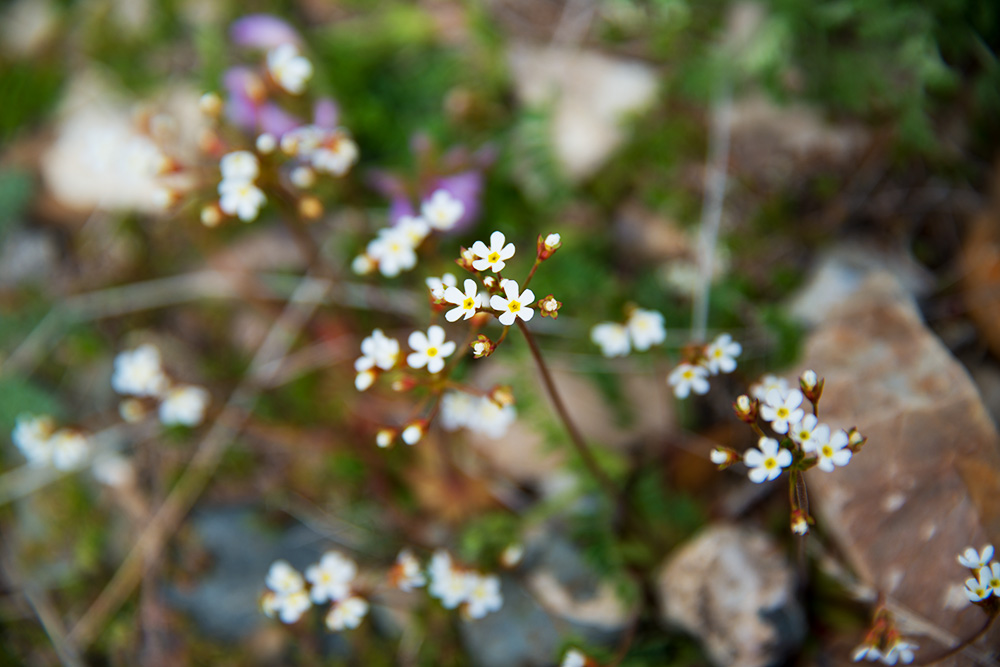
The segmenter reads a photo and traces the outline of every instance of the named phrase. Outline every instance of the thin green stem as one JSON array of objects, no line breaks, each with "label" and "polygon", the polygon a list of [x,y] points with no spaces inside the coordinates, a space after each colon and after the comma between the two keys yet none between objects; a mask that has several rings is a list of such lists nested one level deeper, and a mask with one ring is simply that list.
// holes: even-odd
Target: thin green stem
[{"label": "thin green stem", "polygon": [[594,457],[590,449],[566,409],[561,396],[546,365],[535,340],[522,320],[517,320],[517,324],[522,332],[528,344],[529,348],[542,377],[544,384],[558,415],[570,437],[571,442],[587,468],[608,495],[612,501],[616,501],[620,495],[614,483],[600,467]]},{"label": "thin green stem", "polygon": [[529,273],[524,282],[521,286],[522,291],[527,288],[533,277],[537,269],[541,262],[539,259],[536,259]]}]

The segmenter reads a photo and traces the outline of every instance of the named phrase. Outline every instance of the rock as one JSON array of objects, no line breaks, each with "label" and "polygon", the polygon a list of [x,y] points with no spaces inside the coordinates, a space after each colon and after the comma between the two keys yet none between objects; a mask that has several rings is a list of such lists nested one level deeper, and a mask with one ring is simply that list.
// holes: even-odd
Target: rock
[{"label": "rock", "polygon": [[967,573],[955,559],[966,547],[1000,542],[1000,453],[997,433],[968,374],[921,320],[913,301],[890,275],[877,273],[865,281],[849,300],[834,308],[807,342],[804,363],[827,379],[819,413],[834,428],[857,426],[870,440],[846,467],[829,474],[811,471],[807,478],[811,498],[824,530],[829,533],[860,578],[890,598],[957,636],[969,636],[982,622],[983,612],[970,606],[961,592]]},{"label": "rock", "polygon": [[796,578],[793,570],[771,537],[756,529],[719,523],[707,528],[677,550],[661,569],[657,583],[662,619],[667,625],[678,626],[698,638],[712,662],[717,665],[730,667],[751,667],[781,663],[803,640],[805,632],[805,615],[795,595]]},{"label": "rock", "polygon": [[593,174],[626,138],[619,124],[625,115],[644,109],[654,100],[659,78],[653,68],[639,61],[608,56],[597,52],[547,46],[543,47],[515,43],[510,49],[508,56],[517,94],[523,104],[535,106],[553,103],[553,146],[558,159],[568,175],[575,180],[581,180]]},{"label": "rock", "polygon": [[854,242],[845,242],[834,246],[823,252],[814,263],[816,267],[806,284],[795,294],[789,305],[789,312],[794,318],[811,327],[818,325],[823,319],[826,312],[839,303],[846,302],[873,273],[889,271],[909,293],[920,296],[927,294],[934,286],[934,277],[904,250],[890,251]]}]

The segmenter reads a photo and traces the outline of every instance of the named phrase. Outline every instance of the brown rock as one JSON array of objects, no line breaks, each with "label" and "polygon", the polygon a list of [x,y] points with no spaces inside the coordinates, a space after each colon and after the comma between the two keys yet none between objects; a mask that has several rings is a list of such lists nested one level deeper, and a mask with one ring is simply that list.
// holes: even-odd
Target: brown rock
[{"label": "brown rock", "polygon": [[679,626],[699,639],[712,663],[729,667],[752,667],[780,663],[804,638],[805,623],[803,610],[795,597],[795,576],[791,567],[771,537],[757,529],[721,524],[709,527],[678,550],[662,568],[657,582],[662,618],[669,625]]},{"label": "brown rock", "polygon": [[967,572],[956,563],[956,555],[966,548],[1000,540],[1000,454],[997,433],[967,373],[923,323],[913,302],[886,273],[871,276],[850,300],[834,308],[806,345],[805,364],[827,378],[820,414],[834,429],[856,424],[869,438],[866,448],[846,467],[829,474],[817,471],[808,474],[808,483],[818,516],[863,581],[947,631],[965,637],[983,623],[983,612],[970,606],[961,591]]}]

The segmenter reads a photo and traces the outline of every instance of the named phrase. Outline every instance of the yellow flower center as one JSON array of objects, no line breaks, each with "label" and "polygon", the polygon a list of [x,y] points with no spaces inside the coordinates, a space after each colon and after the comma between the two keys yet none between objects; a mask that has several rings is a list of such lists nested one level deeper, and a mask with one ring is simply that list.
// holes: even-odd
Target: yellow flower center
[{"label": "yellow flower center", "polygon": [[475,307],[475,301],[472,297],[464,299],[462,307],[468,311]]},{"label": "yellow flower center", "polygon": [[517,312],[521,309],[521,305],[518,301],[512,300],[508,304],[508,310],[513,313]]},{"label": "yellow flower center", "polygon": [[435,347],[430,347],[426,349],[426,354],[429,358],[432,357],[436,357],[438,354],[438,349]]},{"label": "yellow flower center", "polygon": [[776,411],[777,418],[783,420],[787,418],[790,414],[788,409],[784,407],[779,407]]},{"label": "yellow flower center", "polygon": [[686,380],[690,380],[694,377],[694,373],[692,370],[688,369],[682,373],[682,377]]},{"label": "yellow flower center", "polygon": [[488,255],[487,260],[490,264],[495,263],[499,261],[500,260],[500,256],[498,252],[493,252]]},{"label": "yellow flower center", "polygon": [[824,457],[829,458],[834,454],[833,449],[828,445],[824,445],[821,450]]},{"label": "yellow flower center", "polygon": [[777,465],[776,459],[772,458],[767,458],[769,459],[765,459],[763,466],[767,469],[774,469]]}]

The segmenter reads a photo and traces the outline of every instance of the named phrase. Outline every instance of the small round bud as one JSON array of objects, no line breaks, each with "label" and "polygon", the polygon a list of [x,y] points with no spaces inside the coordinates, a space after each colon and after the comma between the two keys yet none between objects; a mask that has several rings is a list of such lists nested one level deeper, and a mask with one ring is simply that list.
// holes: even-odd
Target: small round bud
[{"label": "small round bud", "polygon": [[405,444],[413,446],[422,439],[425,429],[425,423],[418,421],[407,426],[401,433],[401,438]]},{"label": "small round bud", "polygon": [[496,279],[492,276],[487,276],[483,278],[484,285],[487,289],[492,290],[496,285]]},{"label": "small round bud", "polygon": [[538,302],[539,307],[542,317],[550,317],[554,319],[558,319],[558,312],[562,305],[562,303],[554,298],[553,295],[549,294]]},{"label": "small round bud", "polygon": [[119,407],[119,413],[123,420],[129,423],[136,423],[140,421],[146,416],[148,412],[142,401],[136,398],[129,398],[120,402]]},{"label": "small round bud", "polygon": [[388,448],[392,443],[395,438],[395,432],[390,429],[380,429],[376,435],[376,443],[379,448]]},{"label": "small round bud", "polygon": [[855,427],[852,427],[848,433],[848,447],[855,453],[859,452],[867,442],[867,437],[861,434],[859,430]]},{"label": "small round bud", "polygon": [[367,275],[372,273],[377,268],[377,264],[371,257],[366,254],[362,254],[354,258],[351,265],[352,271],[357,275]]},{"label": "small round bud", "polygon": [[810,390],[816,386],[818,378],[815,372],[811,370],[805,370],[800,377],[800,383],[803,389]]},{"label": "small round bud", "polygon": [[515,401],[512,389],[509,385],[498,385],[491,390],[489,398],[501,407],[505,407],[509,405],[513,405]]},{"label": "small round bud", "polygon": [[465,247],[461,248],[460,256],[455,262],[464,269],[474,273],[475,271],[473,263],[477,258],[475,254],[470,250]]},{"label": "small round bud", "polygon": [[524,554],[524,546],[518,543],[514,543],[507,546],[500,555],[500,562],[502,566],[508,569],[511,569],[517,566],[523,558]]},{"label": "small round bud", "polygon": [[277,140],[273,134],[267,133],[265,132],[258,136],[255,143],[258,152],[263,155],[267,155],[273,153],[277,146]]},{"label": "small round bud", "polygon": [[537,256],[539,260],[545,260],[551,257],[561,246],[561,236],[557,233],[552,233],[543,238],[540,234],[537,243]]},{"label": "small round bud", "polygon": [[471,343],[471,347],[475,358],[482,358],[490,356],[495,349],[496,345],[486,336],[482,334],[479,334],[476,340]]},{"label": "small round bud", "polygon": [[397,392],[406,392],[412,390],[417,384],[417,379],[409,375],[405,375],[393,381],[392,385],[392,389]]},{"label": "small round bud", "polygon": [[209,228],[213,228],[219,225],[223,219],[223,215],[221,210],[217,204],[211,204],[203,207],[200,212],[200,217],[202,224]]},{"label": "small round bud", "polygon": [[312,187],[316,182],[316,174],[309,166],[298,166],[290,172],[289,179],[294,186],[300,189],[306,189]]},{"label": "small round bud", "polygon": [[357,373],[355,380],[355,386],[358,391],[364,391],[371,387],[375,381],[376,375],[374,371],[370,369]]},{"label": "small round bud", "polygon": [[207,92],[202,95],[199,100],[199,110],[205,115],[216,119],[221,113],[223,106],[222,100],[218,94],[213,92]]},{"label": "small round bud", "polygon": [[169,188],[163,187],[158,187],[152,193],[152,200],[155,206],[161,211],[165,211],[171,208],[174,204],[178,202],[180,198],[177,192]]},{"label": "small round bud", "polygon": [[758,414],[759,402],[757,399],[752,399],[746,395],[740,395],[733,404],[734,411],[740,420],[748,424],[752,424],[756,423]]},{"label": "small round bud", "polygon": [[809,530],[809,526],[812,522],[811,518],[801,509],[797,508],[792,511],[790,522],[791,531],[795,534],[801,536],[808,534]]},{"label": "small round bud", "polygon": [[305,196],[298,203],[298,207],[299,215],[305,220],[310,221],[314,221],[320,218],[323,214],[323,205],[317,197],[311,196]]},{"label": "small round bud", "polygon": [[742,460],[742,457],[735,451],[727,447],[720,446],[713,449],[710,453],[710,460],[717,465],[719,470],[725,469]]}]

